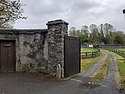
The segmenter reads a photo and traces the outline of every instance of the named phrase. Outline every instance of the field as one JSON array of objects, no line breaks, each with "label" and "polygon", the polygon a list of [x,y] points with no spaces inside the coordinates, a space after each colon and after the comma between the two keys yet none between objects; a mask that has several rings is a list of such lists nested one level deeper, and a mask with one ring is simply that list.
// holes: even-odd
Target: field
[{"label": "field", "polygon": [[86,59],[84,58],[89,58],[98,56],[100,54],[100,50],[95,48],[81,48],[81,58]]},{"label": "field", "polygon": [[121,51],[125,51],[125,48],[114,48]]},{"label": "field", "polygon": [[81,48],[81,52],[96,52],[97,50],[98,49],[92,48]]},{"label": "field", "polygon": [[124,57],[125,57],[125,49],[123,48],[110,48],[112,49],[107,49],[109,50],[116,53],[121,56]]}]

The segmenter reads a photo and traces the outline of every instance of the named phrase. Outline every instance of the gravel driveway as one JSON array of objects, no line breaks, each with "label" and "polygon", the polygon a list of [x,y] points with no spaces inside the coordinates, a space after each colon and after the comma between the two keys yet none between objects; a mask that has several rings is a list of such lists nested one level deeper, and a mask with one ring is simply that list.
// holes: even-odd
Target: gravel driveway
[{"label": "gravel driveway", "polygon": [[121,94],[118,92],[120,91],[116,89],[115,85],[116,81],[115,76],[117,72],[117,68],[115,59],[114,59],[115,57],[116,56],[109,52],[110,60],[110,61],[108,64],[108,71],[107,76],[105,80],[98,84],[91,84],[87,83],[87,85],[84,81],[90,80],[87,77],[91,76],[99,67],[104,59],[106,58],[108,54],[105,52],[103,52],[103,58],[102,58],[96,63],[89,69],[84,73],[79,76],[80,77],[75,77],[71,79],[67,80],[63,80],[59,81],[55,80],[51,80],[43,79],[45,78],[41,75],[32,74],[14,73],[1,73],[0,76],[0,94]]}]

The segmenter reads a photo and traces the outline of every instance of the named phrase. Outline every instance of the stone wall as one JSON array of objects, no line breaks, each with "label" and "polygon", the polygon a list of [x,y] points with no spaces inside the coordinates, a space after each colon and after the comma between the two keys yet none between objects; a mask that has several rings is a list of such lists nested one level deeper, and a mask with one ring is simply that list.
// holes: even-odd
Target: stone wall
[{"label": "stone wall", "polygon": [[0,40],[15,40],[16,42],[16,71],[25,72],[41,72],[45,73],[45,72],[47,69],[48,56],[48,52],[47,35],[47,30],[42,30],[43,29],[39,30],[0,30]]},{"label": "stone wall", "polygon": [[52,74],[55,75],[59,76],[59,78],[64,77],[64,36],[65,36],[69,35],[67,33],[68,26],[67,28],[68,25],[69,24],[64,21],[60,20],[55,20],[57,21],[50,21],[47,23],[48,27],[48,40],[47,38],[48,44],[48,54],[49,58],[48,65],[48,71],[51,71]]},{"label": "stone wall", "polygon": [[12,29],[14,30],[0,30],[0,40],[15,40],[16,44],[16,71],[23,72],[33,72],[48,73],[51,75],[58,76],[59,78],[64,77],[64,36],[67,36],[68,23],[62,20],[57,20],[53,21],[50,21],[47,23],[48,29],[44,29],[22,30]]}]

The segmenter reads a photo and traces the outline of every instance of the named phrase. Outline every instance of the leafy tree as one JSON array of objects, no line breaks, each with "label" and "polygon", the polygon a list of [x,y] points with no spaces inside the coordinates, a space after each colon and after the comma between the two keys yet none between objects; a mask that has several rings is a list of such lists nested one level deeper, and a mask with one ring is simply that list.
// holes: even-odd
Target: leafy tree
[{"label": "leafy tree", "polygon": [[114,44],[124,44],[125,40],[125,37],[123,36],[125,36],[123,32],[119,31],[113,33],[114,39]]},{"label": "leafy tree", "polygon": [[81,44],[86,43],[84,42],[88,42],[88,38],[85,34],[81,34],[80,37]]},{"label": "leafy tree", "polygon": [[[86,25],[82,26],[82,29],[80,30],[76,30],[76,28],[74,27],[70,28],[69,32],[70,36],[72,36],[79,37],[80,35],[80,39],[81,43],[89,42],[97,44],[98,43],[113,44],[125,44],[125,34],[121,31],[117,31],[116,33],[115,27],[114,29],[113,25],[106,23],[104,24],[100,24],[100,25],[98,28],[95,24],[91,24],[88,29],[88,26]],[[91,33],[89,33],[89,29],[91,31]]]},{"label": "leafy tree", "polygon": [[114,43],[117,44],[124,44],[124,41],[122,37],[120,36],[115,36]]},{"label": "leafy tree", "polygon": [[20,0],[0,0],[0,28],[12,28],[13,23],[18,19],[23,18],[23,19],[26,18],[22,16],[23,9],[21,8],[22,4],[21,4]]}]

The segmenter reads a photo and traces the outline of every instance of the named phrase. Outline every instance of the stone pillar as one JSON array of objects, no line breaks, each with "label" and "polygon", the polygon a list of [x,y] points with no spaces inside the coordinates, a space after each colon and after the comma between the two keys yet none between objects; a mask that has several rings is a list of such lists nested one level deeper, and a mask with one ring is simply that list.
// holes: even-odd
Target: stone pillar
[{"label": "stone pillar", "polygon": [[48,70],[52,76],[53,75],[56,76],[58,78],[63,78],[64,76],[64,36],[66,36],[69,34],[67,33],[68,27],[68,23],[62,20],[53,20],[55,21],[50,21],[47,23],[48,29],[48,40],[47,38],[48,42]]}]

